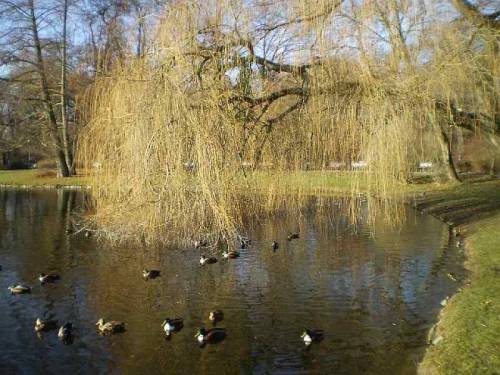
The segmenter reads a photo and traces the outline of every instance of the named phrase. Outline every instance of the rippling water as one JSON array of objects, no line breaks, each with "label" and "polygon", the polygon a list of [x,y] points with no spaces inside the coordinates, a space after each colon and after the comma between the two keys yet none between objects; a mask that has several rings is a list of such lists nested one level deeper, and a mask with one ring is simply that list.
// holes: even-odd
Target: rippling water
[{"label": "rippling water", "polygon": [[[116,373],[139,374],[155,373],[256,374],[330,373],[347,374],[367,373],[388,374],[413,373],[425,347],[426,332],[436,319],[442,299],[456,290],[458,284],[447,277],[447,273],[461,274],[461,257],[446,226],[435,219],[408,209],[403,225],[397,229],[378,222],[373,236],[362,221],[355,227],[349,226],[339,204],[328,219],[316,219],[304,213],[262,223],[248,231],[254,243],[242,252],[240,258],[203,267],[198,266],[199,250],[131,247],[115,248],[83,235],[66,235],[69,214],[73,208],[81,206],[83,194],[61,191],[0,191],[0,370],[1,374],[70,373]],[[215,308],[224,310],[225,318],[218,326],[227,328],[227,338],[221,343],[199,348],[193,336],[201,325],[208,326],[208,312]],[[50,317],[73,322],[75,332],[73,345],[63,345],[52,331],[38,338],[33,329],[35,318]],[[127,332],[109,337],[98,336],[94,324],[100,317],[127,322]],[[160,325],[166,316],[185,318],[184,328],[169,340],[165,339]],[[325,340],[306,349],[299,336],[304,327],[325,330]],[[6,288],[17,281],[33,285],[33,293],[12,297]],[[62,281],[42,287],[37,282],[38,274],[45,271],[59,272]],[[161,269],[161,277],[147,282],[141,278],[143,267]],[[301,239],[286,242],[287,231],[300,229]],[[272,240],[280,241],[280,249],[274,253],[269,246]]]}]

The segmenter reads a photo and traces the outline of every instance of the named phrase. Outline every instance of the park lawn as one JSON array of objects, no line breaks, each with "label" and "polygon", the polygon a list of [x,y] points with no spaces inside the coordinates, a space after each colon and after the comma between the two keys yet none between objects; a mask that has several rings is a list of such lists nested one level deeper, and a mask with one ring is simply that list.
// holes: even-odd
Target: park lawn
[{"label": "park lawn", "polygon": [[90,185],[90,178],[87,176],[75,176],[63,178],[59,178],[55,176],[55,172],[51,170],[30,169],[28,170],[0,170],[0,186],[25,187],[62,187],[66,186],[75,187],[86,187]]},{"label": "park lawn", "polygon": [[443,339],[439,344],[429,347],[419,370],[420,374],[496,374],[500,369],[500,239],[500,212],[493,216],[473,223],[468,227],[465,245],[467,258],[466,265],[469,272],[470,285],[463,286],[462,291],[453,296],[443,311],[441,320],[438,326],[438,334],[442,335]]}]

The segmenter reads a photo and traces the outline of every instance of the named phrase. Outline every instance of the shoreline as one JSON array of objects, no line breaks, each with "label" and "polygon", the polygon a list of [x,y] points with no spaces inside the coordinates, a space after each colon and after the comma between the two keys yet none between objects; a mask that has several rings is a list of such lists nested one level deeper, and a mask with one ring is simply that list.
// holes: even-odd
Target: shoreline
[{"label": "shoreline", "polygon": [[[424,214],[428,214],[449,225],[456,239],[463,243],[465,259],[463,265],[468,277],[461,280],[457,292],[444,300],[436,322],[428,331],[426,348],[417,369],[417,374],[449,374],[482,372],[493,373],[500,367],[500,359],[494,354],[489,353],[490,347],[493,352],[500,341],[498,325],[495,321],[499,308],[499,294],[491,281],[498,277],[500,269],[500,256],[493,253],[500,248],[500,240],[497,229],[500,225],[500,212],[497,201],[492,201],[490,206],[484,206],[479,210],[472,208],[485,197],[463,196],[461,200],[443,193],[443,196],[424,199],[414,204],[415,209]],[[482,357],[478,352],[485,353]],[[493,270],[488,271],[487,267]]]}]

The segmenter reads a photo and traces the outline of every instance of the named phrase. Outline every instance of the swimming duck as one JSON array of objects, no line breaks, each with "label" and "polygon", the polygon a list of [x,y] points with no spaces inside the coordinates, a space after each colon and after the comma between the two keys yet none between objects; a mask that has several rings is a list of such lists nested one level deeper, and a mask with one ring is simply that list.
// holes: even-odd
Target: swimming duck
[{"label": "swimming duck", "polygon": [[275,252],[279,247],[279,243],[275,241],[273,241],[272,244],[272,248]]},{"label": "swimming duck", "polygon": [[215,343],[221,341],[225,338],[226,334],[225,328],[214,328],[206,330],[206,329],[202,327],[198,331],[195,337],[200,344],[211,343]]},{"label": "swimming duck", "polygon": [[201,266],[205,265],[206,264],[212,264],[217,262],[217,259],[214,257],[206,257],[205,255],[201,255],[200,258],[199,262]]},{"label": "swimming duck", "polygon": [[57,320],[42,320],[39,318],[37,318],[34,328],[36,332],[47,331],[49,331],[57,328]]},{"label": "swimming duck", "polygon": [[114,321],[105,322],[103,318],[100,318],[96,324],[96,325],[101,334],[109,334],[123,332],[125,331],[125,324],[124,322]]},{"label": "swimming duck", "polygon": [[153,279],[160,276],[160,271],[158,270],[151,270],[145,269],[142,271],[144,279]]},{"label": "swimming duck", "polygon": [[213,310],[209,312],[209,320],[213,322],[215,324],[218,322],[223,320],[224,315],[222,310]]},{"label": "swimming duck", "polygon": [[60,276],[56,274],[45,274],[43,273],[39,275],[39,278],[38,278],[41,284],[50,283],[60,280]]},{"label": "swimming duck", "polygon": [[242,237],[240,243],[240,248],[243,249],[247,248],[247,246],[251,245],[251,240],[246,237]]},{"label": "swimming duck", "polygon": [[171,332],[179,331],[183,326],[183,319],[181,318],[176,318],[172,319],[170,318],[166,318],[162,324],[162,327],[167,335],[170,335]]},{"label": "swimming duck", "polygon": [[206,247],[208,246],[208,242],[209,241],[201,239],[203,240],[197,240],[194,242],[195,248]]},{"label": "swimming duck", "polygon": [[19,285],[9,286],[8,289],[13,295],[16,294],[23,294],[30,293],[32,288],[26,285],[18,284]]},{"label": "swimming duck", "polygon": [[290,233],[287,238],[288,241],[290,241],[294,239],[298,239],[300,237],[299,234],[300,233]]},{"label": "swimming duck", "polygon": [[223,255],[224,258],[227,259],[233,259],[238,258],[240,254],[239,253],[238,251],[232,251],[224,250]]},{"label": "swimming duck", "polygon": [[64,341],[69,341],[71,337],[71,333],[73,326],[72,328],[72,323],[67,322],[59,328],[58,334],[58,338]]},{"label": "swimming duck", "polygon": [[314,342],[320,342],[324,337],[324,331],[322,330],[313,330],[305,329],[301,336],[301,337],[306,345],[309,345]]}]

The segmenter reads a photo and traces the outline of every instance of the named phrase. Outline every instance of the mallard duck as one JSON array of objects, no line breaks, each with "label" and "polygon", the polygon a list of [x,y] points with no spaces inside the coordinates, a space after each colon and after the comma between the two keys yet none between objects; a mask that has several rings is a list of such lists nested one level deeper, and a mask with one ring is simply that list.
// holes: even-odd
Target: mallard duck
[{"label": "mallard duck", "polygon": [[199,262],[201,266],[205,265],[206,264],[212,264],[217,262],[217,259],[214,257],[206,257],[205,255],[201,255],[200,258]]},{"label": "mallard duck", "polygon": [[34,328],[36,332],[47,331],[49,331],[57,328],[57,320],[42,320],[39,318],[37,318]]},{"label": "mallard duck", "polygon": [[16,294],[23,294],[30,293],[31,291],[31,287],[22,284],[18,284],[18,285],[9,286],[8,289],[13,295]]},{"label": "mallard duck", "polygon": [[322,330],[313,330],[305,329],[301,336],[301,337],[306,345],[309,345],[314,342],[318,342],[322,340],[324,337],[324,331]]},{"label": "mallard duck", "polygon": [[290,233],[287,238],[288,241],[290,241],[294,239],[298,239],[300,237],[299,234],[300,233]]},{"label": "mallard duck", "polygon": [[206,329],[202,327],[198,331],[195,337],[200,344],[211,343],[215,343],[221,341],[225,338],[226,334],[225,328],[214,328],[206,330]]},{"label": "mallard duck", "polygon": [[240,241],[240,248],[242,249],[246,249],[247,247],[247,246],[251,245],[251,240],[245,237],[243,237]]},{"label": "mallard duck", "polygon": [[151,270],[145,269],[142,271],[144,279],[153,279],[160,276],[160,271],[158,270]]},{"label": "mallard duck", "polygon": [[39,278],[38,278],[41,284],[50,283],[60,280],[60,276],[56,274],[45,274],[43,273],[39,275]]},{"label": "mallard duck", "polygon": [[224,315],[222,310],[214,310],[209,312],[209,320],[213,322],[214,324],[218,322],[223,320]]},{"label": "mallard duck", "polygon": [[167,335],[170,335],[171,332],[179,331],[183,326],[183,319],[181,318],[176,318],[172,319],[170,318],[166,318],[162,324],[162,327]]},{"label": "mallard duck", "polygon": [[238,251],[232,251],[224,250],[223,255],[224,258],[227,259],[233,259],[238,258],[240,254],[239,253]]},{"label": "mallard duck", "polygon": [[59,328],[58,334],[58,338],[64,341],[68,341],[71,337],[72,329],[72,323],[67,322]]},{"label": "mallard duck", "polygon": [[208,246],[208,241],[206,240],[200,239],[202,240],[198,240],[194,241],[195,248],[206,247]]},{"label": "mallard duck", "polygon": [[124,322],[114,321],[105,322],[103,318],[100,318],[96,324],[96,325],[101,334],[109,334],[123,332],[125,331],[125,324]]},{"label": "mallard duck", "polygon": [[275,241],[273,241],[272,244],[272,248],[275,252],[279,247],[279,243]]}]

